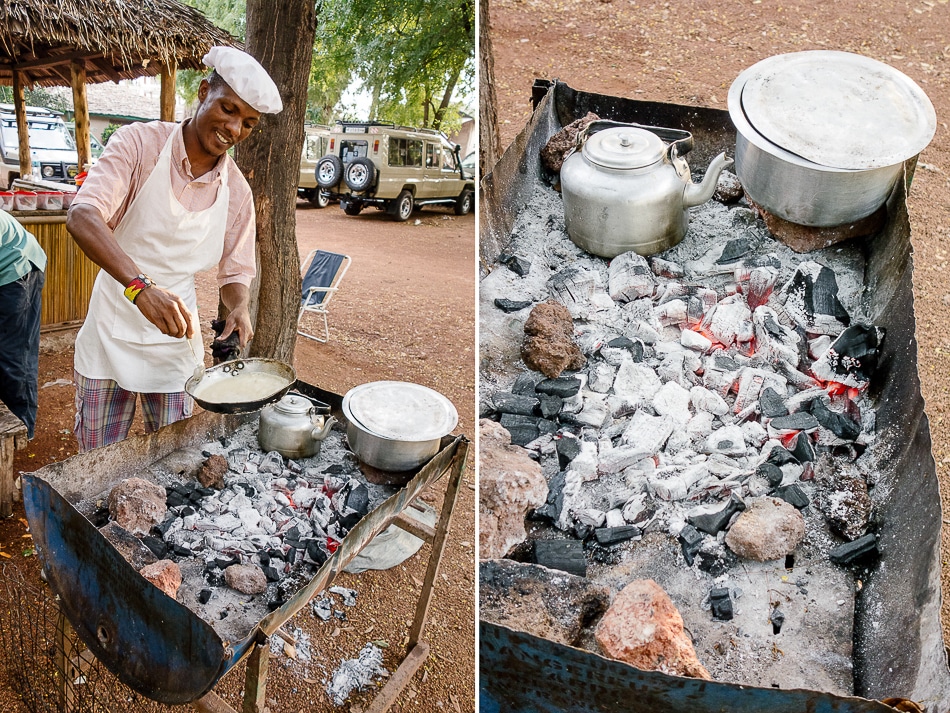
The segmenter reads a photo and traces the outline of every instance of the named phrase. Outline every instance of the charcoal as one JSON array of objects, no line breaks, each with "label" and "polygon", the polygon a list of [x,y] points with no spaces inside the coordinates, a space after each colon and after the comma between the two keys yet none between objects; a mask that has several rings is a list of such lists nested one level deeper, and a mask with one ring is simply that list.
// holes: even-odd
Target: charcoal
[{"label": "charcoal", "polygon": [[794,437],[793,441],[788,444],[790,453],[797,459],[799,463],[813,462],[815,459],[815,451],[810,437],[805,432],[800,432]]},{"label": "charcoal", "polygon": [[859,324],[855,324],[842,331],[830,347],[813,365],[813,372],[819,379],[843,383],[853,387],[859,386],[870,379],[876,371],[880,352],[880,346],[886,332],[881,328]]},{"label": "charcoal", "polygon": [[586,577],[587,571],[587,565],[584,553],[583,543],[577,540],[537,540],[534,544],[535,563],[553,569],[564,571],[582,577]]},{"label": "charcoal", "polygon": [[639,536],[643,533],[639,527],[624,525],[626,526],[596,528],[594,532],[595,537],[598,543],[605,546],[619,543]]},{"label": "charcoal", "polygon": [[713,578],[721,576],[734,567],[738,560],[737,556],[726,548],[717,553],[709,553],[701,551],[697,555],[699,569],[707,573]]},{"label": "charcoal", "polygon": [[212,495],[217,491],[213,488],[200,487],[195,489],[195,491],[201,498],[207,497]]},{"label": "charcoal", "polygon": [[530,416],[534,415],[536,410],[540,405],[539,399],[531,396],[514,394],[509,392],[497,392],[492,397],[492,402],[496,411],[500,413],[504,413]]},{"label": "charcoal", "polygon": [[721,256],[717,259],[716,263],[722,265],[732,263],[737,261],[744,256],[748,254],[751,248],[751,244],[749,240],[744,238],[729,240],[723,248]]},{"label": "charcoal", "polygon": [[543,380],[543,376],[534,372],[520,373],[516,378],[511,390],[512,393],[520,395],[535,396],[535,388],[536,384]]},{"label": "charcoal", "polygon": [[178,483],[172,485],[167,489],[180,495],[183,497],[187,497],[194,489],[194,483],[184,484],[186,483]]},{"label": "charcoal", "polygon": [[819,421],[811,414],[800,410],[799,412],[785,416],[772,419],[769,425],[776,430],[783,431],[802,431],[813,430],[819,426]]},{"label": "charcoal", "polygon": [[217,439],[221,445],[226,448],[230,445],[230,439],[226,436],[221,436]]},{"label": "charcoal", "polygon": [[250,485],[246,483],[238,483],[237,485],[242,488],[246,496],[250,498],[256,494],[256,490]]},{"label": "charcoal", "polygon": [[581,440],[572,434],[568,433],[563,433],[556,440],[556,449],[565,466],[576,457],[581,451]]},{"label": "charcoal", "polygon": [[594,525],[580,521],[574,522],[573,530],[573,534],[578,541],[582,542],[592,535],[595,529]]},{"label": "charcoal", "polygon": [[219,614],[219,619],[221,620],[226,619],[229,613],[227,610],[221,610]]},{"label": "charcoal", "polygon": [[787,297],[785,307],[790,317],[801,327],[812,333],[837,334],[850,325],[850,317],[838,299],[838,285],[833,271],[827,267],[810,261],[800,264],[786,288]]},{"label": "charcoal", "polygon": [[203,589],[198,592],[197,599],[200,604],[207,604],[210,600],[213,593],[211,589]]},{"label": "charcoal", "polygon": [[563,401],[560,397],[548,394],[541,394],[539,400],[541,417],[549,419],[558,415],[563,407]]},{"label": "charcoal", "polygon": [[184,518],[192,515],[196,514],[196,510],[189,506],[185,506],[180,512],[180,516]]},{"label": "charcoal", "polygon": [[778,487],[782,482],[784,475],[780,467],[770,462],[766,461],[756,468],[756,474],[764,479],[768,484],[772,488]]},{"label": "charcoal", "polygon": [[365,515],[354,511],[355,512],[350,512],[340,517],[339,522],[347,532],[355,526],[362,518]]},{"label": "charcoal", "polygon": [[554,395],[564,399],[575,396],[579,391],[582,382],[577,377],[559,377],[555,379],[546,379],[537,384],[535,388],[538,393],[545,394]]},{"label": "charcoal", "polygon": [[554,434],[557,430],[557,426],[554,422],[547,419],[513,414],[503,414],[500,421],[502,426],[511,433],[511,441],[513,445],[525,446],[543,434]]},{"label": "charcoal", "polygon": [[770,452],[767,458],[767,462],[779,467],[781,467],[789,463],[798,464],[798,461],[793,454],[786,449],[780,446],[775,446]]},{"label": "charcoal", "polygon": [[307,541],[306,546],[306,553],[307,557],[318,565],[322,565],[328,558],[329,554],[318,540],[312,539]]},{"label": "charcoal", "polygon": [[495,298],[494,303],[496,307],[507,313],[513,313],[527,308],[532,306],[533,302],[525,300],[520,301],[516,301],[505,298]]},{"label": "charcoal", "polygon": [[557,521],[560,515],[563,505],[563,491],[566,484],[566,474],[562,471],[553,476],[548,482],[548,492],[546,503],[542,506],[532,511],[531,518],[539,520],[544,520]]},{"label": "charcoal", "polygon": [[829,554],[829,558],[833,563],[841,565],[849,565],[861,561],[869,561],[876,558],[880,555],[877,534],[867,534],[851,542],[844,543],[832,549]]},{"label": "charcoal", "polygon": [[[166,506],[169,508],[179,507],[185,503],[185,498],[178,492],[173,490],[167,494],[166,501]],[[108,510],[105,511],[108,513]]]},{"label": "charcoal", "polygon": [[775,390],[770,387],[765,387],[761,393],[759,399],[759,406],[763,417],[768,418],[775,418],[788,415],[788,411],[784,404],[784,400]]},{"label": "charcoal", "polygon": [[819,398],[812,403],[811,412],[822,426],[832,432],[841,439],[853,441],[860,435],[861,429],[860,425],[846,415],[832,411]]},{"label": "charcoal", "polygon": [[688,522],[697,529],[711,535],[715,535],[726,527],[734,514],[745,509],[745,504],[739,496],[733,493],[725,504],[717,511],[688,516]]},{"label": "charcoal", "polygon": [[800,510],[808,507],[810,503],[809,499],[800,485],[794,483],[789,485],[776,488],[770,495],[781,499]]},{"label": "charcoal", "polygon": [[165,558],[168,550],[168,546],[162,539],[151,536],[145,536],[141,538],[142,543],[160,560]]},{"label": "charcoal", "polygon": [[206,450],[202,450],[201,453],[203,457],[208,458],[212,456],[213,455],[211,451]]},{"label": "charcoal", "polygon": [[270,563],[270,556],[266,550],[262,550],[257,553],[259,561],[262,566],[268,566]]},{"label": "charcoal", "polygon": [[709,598],[713,619],[720,621],[729,621],[733,619],[733,606],[729,589],[727,588],[712,588],[709,593]]},{"label": "charcoal", "polygon": [[267,602],[267,611],[272,612],[283,606],[287,600],[278,598]]},{"label": "charcoal", "polygon": [[361,515],[365,515],[368,511],[369,507],[369,492],[366,486],[358,482],[350,481],[351,486],[344,500],[345,507],[355,511]]},{"label": "charcoal", "polygon": [[[172,545],[170,548],[171,553],[178,557],[191,557],[193,553],[191,549],[184,547],[180,545]],[[166,557],[169,555],[166,553]]]},{"label": "charcoal", "polygon": [[314,615],[323,621],[328,621],[332,615],[332,600],[328,597],[313,600],[311,608]]},{"label": "charcoal", "polygon": [[737,371],[741,366],[731,357],[724,355],[716,355],[713,360],[715,367],[724,371]]},{"label": "charcoal", "polygon": [[268,566],[263,566],[261,568],[268,582],[276,582],[280,580],[281,576],[280,572],[276,568]]},{"label": "charcoal", "polygon": [[214,563],[219,569],[223,570],[232,565],[237,564],[241,564],[240,557],[234,556],[236,557],[226,558],[220,557],[214,559]]},{"label": "charcoal", "polygon": [[776,634],[780,633],[782,627],[785,621],[785,614],[776,606],[771,613],[769,619],[773,626],[773,633]]},{"label": "charcoal", "polygon": [[656,257],[652,257],[649,261],[652,271],[656,276],[675,279],[682,278],[685,274],[684,268],[678,264],[671,261]]},{"label": "charcoal", "polygon": [[684,526],[679,535],[679,540],[682,546],[683,555],[687,565],[692,566],[695,557],[702,545],[703,540],[703,536],[701,532],[691,525],[688,524]]},{"label": "charcoal", "polygon": [[333,464],[324,470],[323,473],[331,475],[342,475],[348,473],[347,467],[342,464]]},{"label": "charcoal", "polygon": [[268,556],[271,560],[275,559],[283,561],[285,557],[284,553],[280,550],[272,548],[266,551]]},{"label": "charcoal", "polygon": [[509,269],[520,277],[523,277],[529,273],[531,266],[531,262],[520,256],[510,256],[504,263]]},{"label": "charcoal", "polygon": [[98,529],[106,525],[109,520],[109,511],[108,507],[100,507],[94,511],[90,519],[93,525]]}]

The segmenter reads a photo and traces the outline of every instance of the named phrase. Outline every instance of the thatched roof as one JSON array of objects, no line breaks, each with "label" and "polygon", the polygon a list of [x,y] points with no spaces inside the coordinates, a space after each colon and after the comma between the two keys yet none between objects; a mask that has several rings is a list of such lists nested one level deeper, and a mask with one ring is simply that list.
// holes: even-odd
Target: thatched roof
[{"label": "thatched roof", "polygon": [[179,68],[203,69],[200,58],[214,45],[236,43],[229,34],[214,25],[200,12],[175,0],[0,0],[0,84],[12,84],[13,68],[25,73],[24,85],[70,85],[70,62],[78,57],[86,60],[87,82],[116,81],[157,74],[162,63],[176,62]]}]

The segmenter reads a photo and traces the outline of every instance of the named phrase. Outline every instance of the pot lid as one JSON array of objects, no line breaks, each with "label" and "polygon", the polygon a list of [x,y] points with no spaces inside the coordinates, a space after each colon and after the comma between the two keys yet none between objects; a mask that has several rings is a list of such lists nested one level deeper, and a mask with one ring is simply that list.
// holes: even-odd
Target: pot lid
[{"label": "pot lid", "polygon": [[426,441],[440,438],[451,432],[458,423],[457,409],[445,396],[429,388],[414,383],[391,381],[380,381],[361,385],[349,390],[343,400],[344,416],[355,421],[369,433],[389,440],[410,441]]},{"label": "pot lid", "polygon": [[902,72],[881,62],[853,53],[820,50],[786,54],[769,58],[753,66],[741,91],[741,103],[745,116],[754,129],[774,144],[817,164],[836,168],[861,170],[894,165],[914,156],[929,144],[936,130],[936,115],[932,104],[921,88]]},{"label": "pot lid", "polygon": [[583,155],[595,164],[609,168],[622,169],[633,169],[648,166],[662,160],[667,148],[666,144],[655,134],[649,131],[633,127],[616,127],[596,132],[588,137],[583,148]]}]

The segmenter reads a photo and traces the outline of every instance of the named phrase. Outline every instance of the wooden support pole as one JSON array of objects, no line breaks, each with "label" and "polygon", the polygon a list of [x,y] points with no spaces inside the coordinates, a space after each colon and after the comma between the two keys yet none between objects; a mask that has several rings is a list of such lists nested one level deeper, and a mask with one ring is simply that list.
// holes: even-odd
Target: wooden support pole
[{"label": "wooden support pole", "polygon": [[383,688],[374,698],[366,713],[385,713],[392,705],[417,672],[424,664],[428,656],[430,646],[424,642],[420,642],[408,654]]},{"label": "wooden support pole", "polygon": [[175,91],[177,68],[174,63],[170,65],[162,65],[161,74],[160,107],[160,120],[167,122],[175,122],[175,101],[176,93]]},{"label": "wooden support pole", "polygon": [[237,713],[234,708],[212,691],[192,703],[193,708],[200,713]]},{"label": "wooden support pole", "polygon": [[408,649],[411,653],[422,639],[434,588],[447,538],[463,475],[468,448],[467,443],[455,453],[451,476],[447,486],[439,520],[435,529],[435,537],[432,541],[427,570],[418,602],[414,619],[409,634]]},{"label": "wooden support pole", "polygon": [[73,96],[75,131],[75,136],[78,159],[77,171],[82,172],[91,162],[91,144],[89,136],[90,125],[86,89],[86,70],[85,61],[81,59],[72,60],[70,65],[71,83]]},{"label": "wooden support pole", "polygon": [[254,645],[247,662],[245,685],[242,713],[265,713],[266,682],[268,669],[269,655],[269,639],[263,635]]},{"label": "wooden support pole", "polygon": [[13,71],[13,94],[18,134],[20,176],[24,178],[32,173],[32,163],[29,142],[29,138],[23,82],[23,76],[21,72]]}]

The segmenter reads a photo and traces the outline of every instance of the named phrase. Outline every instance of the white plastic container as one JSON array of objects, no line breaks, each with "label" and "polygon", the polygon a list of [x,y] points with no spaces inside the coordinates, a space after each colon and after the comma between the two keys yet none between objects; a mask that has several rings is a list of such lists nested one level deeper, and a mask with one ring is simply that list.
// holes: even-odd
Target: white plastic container
[{"label": "white plastic container", "polygon": [[14,192],[13,197],[14,210],[37,210],[37,193],[32,191],[18,190]]},{"label": "white plastic container", "polygon": [[14,193],[10,191],[0,191],[0,209],[7,211],[13,210],[14,204]]},{"label": "white plastic container", "polygon": [[36,203],[37,210],[62,210],[63,206],[63,192],[59,191],[38,191],[36,194],[37,198]]}]

